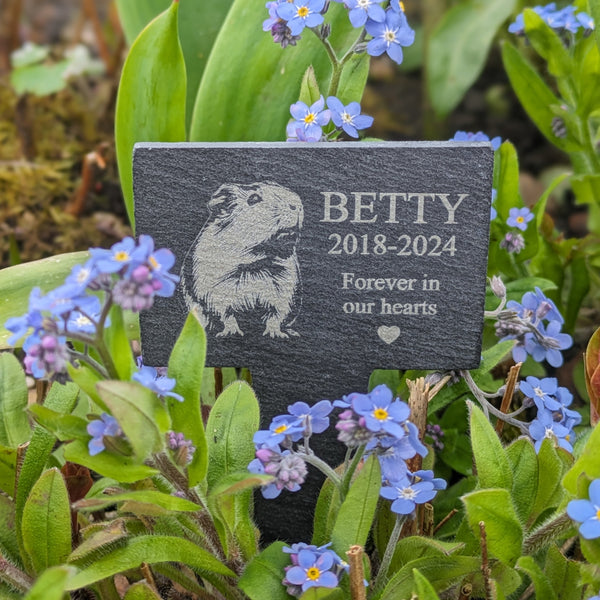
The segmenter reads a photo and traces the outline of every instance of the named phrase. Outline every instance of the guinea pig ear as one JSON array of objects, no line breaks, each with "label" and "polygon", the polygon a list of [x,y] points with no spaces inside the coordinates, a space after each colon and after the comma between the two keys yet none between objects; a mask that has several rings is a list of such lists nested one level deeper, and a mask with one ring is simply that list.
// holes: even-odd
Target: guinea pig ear
[{"label": "guinea pig ear", "polygon": [[223,218],[230,215],[233,208],[236,204],[236,200],[239,195],[239,190],[238,186],[230,184],[223,184],[213,195],[208,203],[210,214],[218,218]]}]

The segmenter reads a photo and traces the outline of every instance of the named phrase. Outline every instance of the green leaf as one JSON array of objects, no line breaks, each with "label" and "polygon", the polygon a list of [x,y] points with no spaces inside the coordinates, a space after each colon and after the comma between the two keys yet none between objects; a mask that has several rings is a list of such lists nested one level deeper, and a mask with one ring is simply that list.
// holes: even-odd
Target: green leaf
[{"label": "green leaf", "polygon": [[223,479],[213,486],[209,498],[214,499],[220,496],[228,496],[235,495],[248,490],[270,483],[274,478],[268,475],[259,475],[246,471],[226,475]]},{"label": "green leaf", "polygon": [[100,396],[112,414],[117,420],[125,435],[132,447],[138,462],[144,462],[152,453],[160,451],[164,445],[164,434],[169,428],[169,419],[162,404],[155,394],[137,382],[115,381],[105,381],[98,383],[97,388]]},{"label": "green leaf", "polygon": [[174,431],[183,433],[187,439],[191,439],[196,449],[192,462],[187,468],[190,486],[195,486],[206,478],[208,467],[208,450],[201,412],[201,402],[200,397],[206,353],[206,337],[203,329],[195,313],[190,313],[170,355],[168,372],[170,377],[175,378],[176,384],[174,391],[184,398],[183,403],[171,398],[166,399],[172,422],[172,427]]},{"label": "green leaf", "polygon": [[580,563],[566,558],[557,546],[551,545],[549,548],[546,556],[545,573],[550,582],[552,588],[560,600],[581,600],[581,586]]},{"label": "green leaf", "polygon": [[54,468],[45,472],[34,485],[24,506],[22,521],[22,535],[24,548],[28,555],[35,573],[40,573],[49,567],[63,563],[71,552],[71,517],[69,497],[64,479],[58,469]]},{"label": "green leaf", "polygon": [[560,105],[560,101],[545,83],[533,67],[511,43],[504,42],[502,48],[502,56],[505,68],[513,89],[530,118],[551,143],[566,152],[580,150],[579,145],[567,139],[557,138],[552,131],[552,122],[555,116],[550,107],[554,105]]},{"label": "green leaf", "polygon": [[[207,425],[209,459],[207,480],[210,493],[226,477],[234,473],[246,470],[247,466],[254,456],[253,436],[259,426],[259,409],[257,400],[251,388],[244,382],[238,381],[229,385],[217,399],[210,413]],[[256,553],[256,530],[251,518],[252,493],[248,490],[232,497],[218,499],[219,513],[230,534],[236,538],[244,556],[248,559]]]},{"label": "green leaf", "polygon": [[61,441],[69,441],[78,438],[83,438],[87,440],[90,436],[87,432],[87,421],[77,416],[62,414],[40,405],[33,405],[28,409],[33,415],[36,421],[51,432]]},{"label": "green leaf", "polygon": [[69,375],[75,384],[80,387],[82,391],[90,397],[103,411],[108,412],[108,408],[100,397],[97,390],[96,385],[100,382],[104,380],[97,372],[84,363],[80,363],[78,367],[68,364],[67,367]]},{"label": "green leaf", "polygon": [[498,159],[495,164],[495,179],[494,184],[498,191],[497,197],[495,203],[498,214],[498,219],[504,223],[508,219],[510,209],[516,206],[521,202],[519,191],[519,166],[517,153],[513,143],[506,141],[501,144],[498,153]]},{"label": "green leaf", "polygon": [[[588,7],[591,16],[596,24],[600,22],[600,0],[588,0]],[[597,26],[594,31],[597,46],[600,50],[600,31]]]},{"label": "green leaf", "polygon": [[419,600],[439,600],[439,596],[437,595],[435,590],[429,582],[417,569],[413,569],[413,575],[415,583],[415,588],[413,592]]},{"label": "green leaf", "polygon": [[567,491],[574,496],[577,496],[577,484],[580,477],[584,475],[591,480],[600,478],[600,427],[594,427],[591,434],[582,451],[581,455],[565,475],[562,484]]},{"label": "green leaf", "polygon": [[320,98],[321,94],[318,83],[316,79],[314,68],[310,64],[303,76],[300,88],[299,100],[310,106]]},{"label": "green leaf", "polygon": [[482,71],[485,64],[490,47],[498,29],[512,13],[517,0],[509,0],[502,2],[491,2],[487,0],[465,0],[446,12],[430,38],[427,54],[427,82],[429,98],[437,115],[443,117],[452,111],[460,102],[466,92],[476,80]]},{"label": "green leaf", "polygon": [[90,565],[83,568],[68,581],[67,590],[71,591],[91,585],[101,580],[127,570],[137,568],[143,563],[151,565],[155,563],[168,562],[179,562],[187,565],[196,570],[212,583],[218,589],[223,588],[215,574],[231,577],[235,575],[232,571],[205,550],[194,543],[182,538],[157,535],[144,535],[137,537],[131,538],[126,546],[116,549],[110,553],[97,559]]},{"label": "green leaf", "polygon": [[68,578],[72,576],[75,570],[74,568],[64,565],[51,567],[42,573],[23,600],[63,600],[65,597],[65,588]]},{"label": "green leaf", "polygon": [[15,505],[13,500],[2,494],[0,497],[0,554],[11,561],[15,564],[19,565],[21,561],[20,556],[19,547],[17,541],[15,526]]},{"label": "green leaf", "polygon": [[413,569],[417,569],[422,576],[427,579],[436,591],[441,591],[462,581],[465,576],[480,571],[480,561],[478,557],[452,555],[420,558],[408,563],[393,576],[383,591],[379,600],[397,600],[401,598],[411,598],[415,583]]},{"label": "green leaf", "polygon": [[[11,347],[7,340],[12,334],[3,327],[8,318],[20,316],[26,312],[31,289],[37,286],[41,287],[44,293],[62,284],[75,265],[85,262],[89,257],[88,252],[75,252],[9,267],[0,270],[0,288],[2,292],[2,302],[0,306],[0,349]],[[14,346],[19,347],[22,341],[18,341]]]},{"label": "green leaf", "polygon": [[103,525],[101,529],[93,533],[88,533],[86,538],[75,548],[68,558],[68,562],[75,564],[85,564],[90,562],[102,554],[108,553],[118,546],[124,545],[128,537],[128,533],[125,527],[123,519],[116,519]]},{"label": "green leaf", "polygon": [[538,453],[539,466],[537,492],[529,520],[528,524],[533,524],[534,519],[538,517],[545,510],[559,505],[564,494],[561,484],[561,480],[566,470],[566,461],[570,455],[564,450],[555,448],[550,440],[544,440]]},{"label": "green leaf", "polygon": [[[17,539],[22,547],[21,525],[22,517],[26,501],[33,487],[40,477],[52,452],[56,437],[38,424],[34,429],[22,466],[19,473],[15,502],[16,510],[16,521]],[[44,406],[53,410],[66,414],[70,413],[74,408],[79,391],[76,385],[69,383],[65,385],[53,383],[45,399]]]},{"label": "green leaf", "polygon": [[104,331],[105,342],[108,348],[118,375],[120,379],[127,381],[131,379],[132,374],[136,371],[135,362],[131,348],[124,319],[124,310],[119,306],[114,303],[109,312],[110,324]]},{"label": "green leaf", "polygon": [[348,493],[341,506],[332,533],[333,548],[340,556],[344,556],[346,551],[353,545],[365,546],[374,518],[381,486],[381,471],[377,457],[372,454],[368,459],[352,483]]},{"label": "green leaf", "polygon": [[31,65],[19,68],[12,71],[10,77],[10,83],[18,95],[29,93],[39,96],[46,96],[58,92],[66,87],[67,82],[63,75],[71,63],[67,60],[63,60],[53,64],[41,64]]},{"label": "green leaf", "polygon": [[64,448],[64,456],[66,460],[85,466],[105,477],[111,478],[123,483],[133,483],[147,478],[157,474],[157,470],[142,464],[136,464],[133,457],[114,453],[110,453],[105,451],[95,456],[89,456],[88,444],[79,439],[68,444]]},{"label": "green leaf", "polygon": [[526,522],[531,514],[536,499],[539,475],[538,458],[533,445],[529,439],[518,439],[509,446],[506,451],[513,473],[513,485],[511,494],[516,511],[522,521]]},{"label": "green leaf", "polygon": [[548,63],[548,69],[551,74],[555,76],[562,76],[569,75],[573,69],[573,62],[567,49],[558,35],[533,9],[526,8],[523,13],[525,28],[525,33],[528,40],[534,48]]},{"label": "green leaf", "polygon": [[482,488],[503,488],[507,490],[512,490],[513,478],[512,473],[506,452],[501,443],[493,427],[480,409],[468,401],[470,416],[470,428],[472,445],[479,483]]},{"label": "green leaf", "polygon": [[238,587],[252,600],[289,600],[290,596],[288,595],[285,587],[282,583],[284,568],[292,564],[289,555],[281,551],[285,544],[281,542],[275,542],[249,562],[239,580]]},{"label": "green leaf", "polygon": [[444,542],[431,538],[420,536],[411,536],[400,539],[394,551],[394,555],[390,567],[392,571],[396,571],[411,562],[419,558],[430,556],[449,556],[456,553],[464,548],[464,544],[459,542]]},{"label": "green leaf", "polygon": [[310,588],[300,596],[300,600],[344,600],[345,597],[343,591],[339,588],[327,589],[329,588]]},{"label": "green leaf", "polygon": [[[187,80],[186,121],[189,126],[195,98],[198,87],[215,39],[231,5],[233,0],[220,0],[216,2],[182,2],[179,11],[179,26],[180,38],[186,66]],[[125,32],[128,43],[132,43],[146,24],[169,6],[170,0],[117,0],[117,7],[119,11],[120,20]]]},{"label": "green leaf", "polygon": [[84,511],[94,511],[101,510],[115,504],[128,501],[147,504],[153,504],[167,511],[192,512],[202,510],[202,507],[186,499],[163,493],[163,492],[152,490],[141,490],[137,491],[130,491],[119,494],[83,499],[79,501],[74,505],[77,510]]},{"label": "green leaf", "polygon": [[123,597],[123,600],[161,600],[161,596],[158,595],[146,581],[140,581],[130,586]]},{"label": "green leaf", "polygon": [[13,354],[5,352],[0,354],[0,444],[13,448],[29,440],[31,433],[26,413],[28,394],[24,371],[19,362]]},{"label": "green leaf", "polygon": [[[284,139],[286,125],[289,119],[289,106],[298,100],[302,77],[308,65],[313,65],[319,87],[326,97],[331,73],[331,64],[322,43],[313,35],[303,36],[301,47],[282,49],[267,32],[262,32],[260,26],[266,15],[264,3],[236,0],[230,10],[214,45],[198,90],[190,132],[190,141],[264,141]],[[350,24],[345,7],[332,3],[328,12],[328,21],[333,28],[329,40],[337,51],[343,52],[356,40],[359,33]],[[337,95],[342,102],[359,101],[364,87],[348,81],[343,76]],[[356,70],[356,63],[349,61],[346,66],[351,72]],[[362,65],[361,76],[366,73]]]},{"label": "green leaf", "polygon": [[247,383],[239,381],[229,385],[218,398],[210,413],[207,425],[209,455],[210,459],[208,467],[208,484],[210,490],[226,475],[245,470],[250,461],[254,458],[254,451],[253,437],[259,426],[259,406],[253,391]]},{"label": "green leaf", "polygon": [[509,565],[513,565],[520,556],[523,538],[522,528],[513,506],[509,492],[505,489],[483,489],[469,493],[462,498],[466,508],[468,523],[474,535],[479,539],[481,534],[479,524],[482,520],[485,524],[488,551],[489,555]]},{"label": "green leaf", "polygon": [[331,541],[331,534],[341,503],[338,489],[328,477],[324,482],[320,491],[315,510],[312,542],[314,545],[321,546]]},{"label": "green leaf", "polygon": [[186,73],[183,55],[179,41],[177,20],[179,3],[174,1],[170,7],[150,23],[140,34],[132,46],[123,67],[118,93],[115,116],[115,138],[119,171],[124,198],[130,223],[134,223],[132,159],[134,143],[141,141],[172,142],[185,140]]},{"label": "green leaf", "polygon": [[525,572],[531,580],[534,586],[537,598],[542,598],[545,600],[557,600],[558,596],[553,588],[551,583],[540,567],[531,556],[523,556],[518,559],[516,566],[517,569]]}]

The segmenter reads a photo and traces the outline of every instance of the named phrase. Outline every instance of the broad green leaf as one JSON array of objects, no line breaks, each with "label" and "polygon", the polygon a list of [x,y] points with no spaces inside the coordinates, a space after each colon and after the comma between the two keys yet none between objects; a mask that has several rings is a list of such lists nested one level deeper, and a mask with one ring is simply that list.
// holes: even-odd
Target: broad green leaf
[{"label": "broad green leaf", "polygon": [[417,594],[416,595],[419,600],[439,600],[439,596],[437,595],[435,590],[429,582],[417,569],[413,569],[413,575],[415,586],[413,594]]},{"label": "broad green leaf", "polygon": [[71,591],[91,585],[101,580],[127,570],[137,568],[143,563],[151,565],[155,563],[168,562],[179,562],[187,565],[197,571],[218,589],[222,587],[219,580],[215,574],[231,577],[235,576],[233,572],[208,552],[194,543],[182,538],[158,535],[145,535],[130,539],[127,545],[99,558],[89,565],[83,568],[68,581],[67,590]]},{"label": "broad green leaf", "polygon": [[13,500],[4,494],[0,494],[0,554],[15,564],[20,564],[20,560],[19,549],[16,536],[15,523],[15,505]]},{"label": "broad green leaf", "polygon": [[538,453],[539,468],[538,479],[537,492],[528,525],[533,524],[533,520],[539,516],[545,510],[559,505],[564,495],[563,488],[561,484],[561,480],[567,468],[566,461],[571,459],[569,454],[564,450],[560,449],[556,449],[550,440],[544,440]]},{"label": "broad green leaf", "polygon": [[169,429],[169,420],[163,405],[153,392],[136,382],[116,381],[106,381],[98,384],[97,388],[100,396],[118,422],[132,447],[138,462],[144,462],[152,453],[160,451],[164,445],[164,433]]},{"label": "broad green leaf", "polygon": [[114,521],[106,523],[101,529],[92,534],[88,534],[87,538],[75,548],[68,558],[68,562],[75,564],[83,564],[88,563],[96,558],[101,554],[108,553],[117,547],[125,544],[128,536],[129,535],[122,519],[115,519]]},{"label": "broad green leaf", "polygon": [[71,517],[69,497],[64,480],[59,470],[54,468],[45,472],[34,485],[25,504],[22,519],[22,535],[24,548],[28,555],[35,573],[40,573],[49,567],[63,563],[71,552]]},{"label": "broad green leaf", "polygon": [[516,563],[516,568],[525,572],[531,580],[534,586],[537,599],[538,598],[542,598],[545,600],[557,600],[558,596],[553,588],[551,583],[540,567],[531,556],[521,556]]},{"label": "broad green leaf", "polygon": [[161,596],[158,595],[146,581],[140,581],[130,586],[123,597],[123,600],[161,600]]},{"label": "broad green leaf", "polygon": [[502,55],[505,69],[514,90],[525,110],[538,128],[546,137],[553,144],[566,152],[579,150],[579,146],[568,139],[557,138],[552,131],[552,122],[555,116],[550,107],[554,105],[560,105],[560,101],[545,83],[531,64],[515,47],[508,42],[504,42],[502,48]]},{"label": "broad green leaf", "polygon": [[533,445],[529,439],[518,439],[509,446],[506,451],[513,473],[513,478],[512,497],[515,508],[522,522],[526,522],[531,514],[536,499],[539,475],[539,471],[538,458]]},{"label": "broad green leaf", "polygon": [[[31,490],[42,474],[51,455],[56,437],[38,424],[34,429],[31,439],[26,451],[25,458],[19,473],[16,495],[16,521],[17,538],[22,548],[21,524],[24,506]],[[72,411],[75,405],[79,391],[76,385],[69,383],[65,385],[53,383],[45,399],[44,406],[61,413],[68,414]]]},{"label": "broad green leaf", "polygon": [[255,474],[246,470],[238,473],[232,473],[226,476],[220,481],[213,486],[210,494],[210,498],[215,498],[219,496],[229,496],[238,494],[253,488],[268,484],[274,479],[272,476]]},{"label": "broad green leaf", "polygon": [[[588,7],[595,24],[600,23],[600,0],[588,0]],[[594,31],[597,46],[600,50],[600,28],[596,27]]]},{"label": "broad green leaf", "polygon": [[583,475],[587,476],[590,480],[600,478],[600,427],[595,427],[583,449],[581,455],[565,475],[562,484],[567,491],[574,496],[577,496],[577,485],[579,478]]},{"label": "broad green leaf", "polygon": [[99,382],[104,381],[100,375],[86,364],[79,364],[78,368],[70,364],[67,367],[69,375],[75,384],[80,387],[82,391],[90,397],[103,411],[108,412],[109,410],[99,395],[96,386]]},{"label": "broad green leaf", "polygon": [[206,352],[206,337],[203,329],[195,313],[190,313],[171,353],[169,361],[169,377],[175,378],[176,384],[174,391],[184,398],[183,403],[171,398],[167,398],[167,404],[172,422],[172,427],[174,431],[183,433],[187,439],[191,439],[196,449],[192,462],[187,468],[190,486],[194,486],[205,479],[208,468],[208,451],[203,421],[202,421],[200,396]]},{"label": "broad green leaf", "polygon": [[407,564],[391,578],[381,595],[380,600],[397,600],[411,597],[415,583],[412,569],[417,569],[422,576],[426,578],[436,591],[441,591],[462,581],[465,576],[480,571],[480,561],[478,557],[452,555],[448,556],[425,557],[412,561]]},{"label": "broad green leaf", "polygon": [[100,497],[90,498],[80,500],[74,505],[77,510],[84,511],[94,511],[101,510],[117,503],[129,501],[140,503],[153,504],[168,511],[176,511],[191,512],[202,510],[202,507],[184,498],[181,498],[155,490],[139,490],[137,491],[130,491],[119,494],[105,496],[104,498]]},{"label": "broad green leaf", "polygon": [[557,546],[551,545],[547,552],[544,572],[549,580],[552,588],[560,600],[581,600],[581,586],[580,563],[566,558]]},{"label": "broad green leaf", "polygon": [[332,533],[333,548],[341,557],[353,545],[365,546],[374,518],[381,486],[381,471],[377,457],[373,454],[368,459],[352,483],[348,493],[341,506]]},{"label": "broad green leaf", "polygon": [[19,362],[13,354],[5,352],[0,354],[0,444],[13,448],[29,440],[31,433],[26,412],[28,397],[27,387],[23,370]]},{"label": "broad green leaf", "polygon": [[345,596],[343,591],[339,588],[327,589],[329,588],[310,588],[300,596],[300,600],[344,600]]},{"label": "broad green leaf", "polygon": [[136,370],[135,363],[127,333],[124,317],[124,310],[114,303],[109,312],[110,322],[110,326],[104,330],[104,339],[109,351],[119,378],[125,381],[130,380],[132,375]]},{"label": "broad green leaf", "polygon": [[508,0],[501,2],[486,0],[466,0],[447,11],[431,36],[427,53],[427,83],[430,101],[439,118],[447,115],[458,105],[466,92],[477,79],[484,67],[490,47],[498,29],[511,16],[516,4],[516,0]]},{"label": "broad green leaf", "polygon": [[516,514],[508,489],[483,489],[469,493],[462,498],[466,507],[468,522],[473,533],[477,538],[481,537],[479,524],[482,520],[485,524],[488,551],[490,556],[496,558],[509,565],[513,565],[520,556],[523,538],[522,526]]},{"label": "broad green leaf", "polygon": [[250,561],[239,580],[238,584],[240,589],[252,600],[289,600],[290,597],[281,582],[285,567],[291,565],[290,555],[283,552],[284,542],[275,542]]},{"label": "broad green leaf", "polygon": [[67,444],[64,448],[64,455],[65,459],[87,467],[105,477],[111,478],[123,483],[133,483],[157,474],[157,470],[142,464],[137,464],[132,457],[104,451],[94,456],[90,456],[87,443],[81,440],[77,440]]},{"label": "broad green leaf", "polygon": [[[253,436],[259,426],[259,409],[257,400],[251,388],[244,382],[239,381],[231,384],[222,392],[211,410],[207,425],[207,436],[209,459],[207,480],[210,493],[224,477],[245,470],[254,456]],[[229,532],[236,538],[244,556],[248,559],[256,553],[256,536],[255,527],[251,519],[252,494],[249,490],[235,496],[218,499],[219,513]]]},{"label": "broad green leaf", "polygon": [[[216,2],[186,1],[182,2],[179,10],[179,27],[180,39],[186,65],[187,81],[186,122],[189,124],[196,94],[203,72],[215,39],[231,5],[233,0],[220,0]],[[161,12],[168,8],[171,0],[117,0],[117,6],[128,43],[131,44],[146,25]]]},{"label": "broad green leaf", "polygon": [[[284,49],[274,43],[271,34],[261,31],[261,24],[267,15],[263,3],[235,0],[214,45],[198,90],[190,132],[190,141],[269,141],[285,139],[285,127],[290,118],[289,106],[299,98],[301,80],[308,64],[313,66],[319,87],[324,96],[329,95],[329,82],[331,74],[331,64],[322,44],[315,35],[304,35],[300,45]],[[350,25],[345,7],[332,2],[328,12],[328,21],[333,28],[329,40],[337,52],[342,53],[357,39],[359,32]],[[364,85],[358,85],[359,77],[347,82],[342,74],[342,82],[336,96],[343,102],[360,101]],[[359,64],[361,77],[365,77],[368,61],[364,58]],[[345,67],[351,71],[356,70],[356,63],[349,61]]]},{"label": "broad green leaf", "polygon": [[209,457],[208,474],[208,484],[210,489],[218,483],[224,476],[244,470],[254,457],[255,451],[253,441],[253,437],[259,426],[259,409],[257,400],[250,386],[244,382],[239,381],[229,385],[218,398],[210,413],[207,425]]},{"label": "broad green leaf", "polygon": [[495,164],[495,179],[494,184],[498,192],[495,204],[498,214],[498,219],[504,223],[508,219],[510,209],[519,205],[521,201],[519,191],[519,166],[517,153],[513,143],[506,141],[501,144],[498,153],[498,159]]},{"label": "broad green leaf", "polygon": [[74,568],[64,565],[54,566],[44,571],[36,581],[34,585],[24,598],[24,600],[63,600],[66,596],[65,588],[68,578],[72,576],[75,570]]},{"label": "broad green leaf", "polygon": [[324,482],[320,491],[315,510],[312,543],[318,546],[331,542],[331,534],[341,503],[338,489],[328,477]]},{"label": "broad green leaf", "polygon": [[573,62],[566,47],[557,33],[532,9],[525,9],[523,13],[525,28],[525,32],[528,40],[534,48],[547,62],[549,72],[555,76],[564,76],[570,74],[573,69]]},{"label": "broad green leaf", "polygon": [[39,96],[46,96],[58,92],[66,87],[67,82],[63,75],[71,63],[67,60],[62,60],[53,64],[41,64],[31,65],[16,69],[11,72],[10,79],[11,84],[18,95],[29,93]]},{"label": "broad green leaf", "polygon": [[69,441],[78,438],[83,438],[87,440],[90,436],[87,432],[87,421],[79,417],[68,414],[69,415],[62,414],[40,405],[33,405],[28,409],[33,415],[36,421],[51,432],[61,441]]},{"label": "broad green leaf", "polygon": [[470,414],[470,428],[473,453],[476,465],[479,484],[481,488],[503,488],[507,490],[512,490],[513,478],[509,461],[505,451],[494,429],[481,410],[469,401],[468,405]]},{"label": "broad green leaf", "polygon": [[400,540],[395,549],[393,558],[390,566],[391,572],[397,571],[407,564],[417,559],[429,556],[448,556],[457,552],[464,548],[464,544],[459,542],[446,542],[422,536],[410,536]]},{"label": "broad green leaf", "polygon": [[314,68],[310,64],[303,76],[300,88],[299,100],[310,106],[320,98],[321,94],[318,83],[316,79]]},{"label": "broad green leaf", "polygon": [[[0,288],[2,292],[2,301],[0,305],[0,349],[11,347],[7,340],[12,334],[3,327],[8,318],[24,315],[27,310],[29,297],[31,289],[37,286],[41,287],[43,292],[47,292],[62,284],[75,265],[85,262],[89,257],[88,252],[75,252],[9,267],[0,270]],[[23,339],[15,343],[16,348],[21,346]]]},{"label": "broad green leaf", "polygon": [[123,67],[118,93],[115,116],[115,138],[120,179],[130,224],[134,224],[132,159],[134,143],[142,141],[169,142],[185,141],[186,74],[184,60],[178,36],[178,2],[173,2],[171,6],[149,24],[140,34],[132,46]]}]

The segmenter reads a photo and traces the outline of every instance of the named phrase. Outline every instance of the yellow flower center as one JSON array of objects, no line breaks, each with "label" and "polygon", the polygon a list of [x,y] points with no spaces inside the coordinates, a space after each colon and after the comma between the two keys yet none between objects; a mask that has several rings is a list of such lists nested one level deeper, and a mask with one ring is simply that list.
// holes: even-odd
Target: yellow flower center
[{"label": "yellow flower center", "polygon": [[519,223],[523,223],[524,221],[524,217],[522,216],[518,216],[516,219],[517,222]]},{"label": "yellow flower center", "polygon": [[283,424],[282,424],[273,431],[277,434],[279,434],[285,432],[287,429],[287,425]]},{"label": "yellow flower center", "polygon": [[297,14],[300,17],[304,18],[308,16],[309,12],[309,11],[308,7],[304,6],[303,6],[298,9]]},{"label": "yellow flower center", "polygon": [[381,421],[387,420],[388,416],[388,412],[384,409],[382,408],[378,408],[373,411],[373,416],[377,419]]},{"label": "yellow flower center", "polygon": [[386,29],[383,35],[384,40],[389,43],[393,43],[396,39],[396,32],[393,30]]},{"label": "yellow flower center", "polygon": [[403,13],[404,11],[405,13],[405,7],[403,2],[399,2],[399,5]]},{"label": "yellow flower center", "polygon": [[319,578],[320,574],[320,570],[316,567],[312,567],[307,570],[306,575],[307,573],[307,578],[313,581],[317,580]]},{"label": "yellow flower center", "polygon": [[600,509],[598,509],[596,513],[596,517],[599,521],[600,519]]},{"label": "yellow flower center", "polygon": [[315,113],[309,113],[304,117],[304,121],[306,124],[310,124],[314,122],[316,117]]},{"label": "yellow flower center", "polygon": [[157,269],[159,266],[159,264],[153,256],[150,256],[148,260],[152,269]]},{"label": "yellow flower center", "polygon": [[115,260],[120,261],[118,262],[123,262],[129,259],[129,254],[125,251],[119,251],[114,255]]}]

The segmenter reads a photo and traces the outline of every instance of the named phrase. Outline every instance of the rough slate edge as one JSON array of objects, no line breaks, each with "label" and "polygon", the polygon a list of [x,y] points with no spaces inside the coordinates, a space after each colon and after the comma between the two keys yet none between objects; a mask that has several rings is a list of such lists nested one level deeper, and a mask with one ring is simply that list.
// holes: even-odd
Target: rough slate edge
[{"label": "rough slate edge", "polygon": [[[265,501],[258,495],[256,517],[261,526],[264,542],[282,538],[291,541],[309,541],[310,536],[308,532],[312,529],[312,510],[322,480],[312,467],[309,467],[309,476],[301,491],[293,494],[283,494],[275,501]],[[280,405],[276,411],[274,406],[265,405],[264,401],[273,397],[288,397],[294,381],[299,381],[294,364],[287,365],[277,373],[278,377],[273,382],[273,374],[269,369],[253,368],[254,388],[261,401],[262,426],[266,427],[273,415],[283,412]],[[493,159],[490,143],[451,143],[445,142],[423,143],[376,143],[358,145],[350,142],[330,144],[302,144],[303,148],[310,147],[343,146],[350,147],[354,150],[373,148],[397,148],[410,149],[474,147],[478,146],[489,148],[489,164]],[[152,143],[135,145],[141,149],[207,149],[214,148],[235,149],[284,148],[289,151],[292,147],[286,143],[266,143],[255,143],[176,144]],[[310,401],[326,397],[334,398],[323,390],[334,385],[339,389],[340,373],[319,373],[313,378],[310,387],[316,398],[305,398]],[[326,458],[333,463],[338,462],[342,458],[343,448],[340,444],[331,445],[332,441],[331,436],[317,436],[312,445],[317,454]],[[346,392],[365,389],[368,382],[362,373],[357,373],[350,367],[342,375]],[[485,276],[481,283],[482,305],[482,314],[485,295]],[[482,329],[479,329],[479,348],[481,343]],[[266,388],[267,378],[271,380],[270,386]],[[290,402],[299,398],[291,398]]]},{"label": "rough slate edge", "polygon": [[[265,143],[261,142],[239,143],[183,143],[137,143],[135,149],[146,150],[160,149],[177,150],[198,149],[202,150],[213,149],[239,150],[250,149],[274,149],[281,148],[289,151],[296,147],[304,149],[309,148],[318,149],[345,148],[354,151],[373,149],[400,149],[404,150],[412,148],[422,150],[430,148],[453,149],[462,147],[475,148],[480,147],[489,149],[488,157],[490,169],[493,162],[493,155],[490,144],[485,142],[472,143],[464,142],[382,142],[358,144],[350,142],[291,145],[285,142]],[[419,363],[386,365],[382,364],[373,366],[372,368],[427,369],[436,368],[474,368],[478,367],[479,351],[471,353],[468,359],[470,364],[452,365],[433,365],[429,363]],[[483,277],[477,289],[470,288],[469,293],[478,297],[475,303],[480,305],[482,313],[485,297],[485,280]],[[167,324],[165,335],[172,338],[165,346],[170,347],[175,340],[177,326],[172,322]],[[142,320],[148,323],[153,323],[154,328],[160,329],[160,325],[151,312],[142,314]],[[150,364],[162,364],[156,358],[160,354],[158,348],[151,348],[148,356]],[[477,328],[479,332],[477,343],[472,344],[481,348],[482,328]],[[134,193],[137,186],[134,171]],[[218,366],[238,366],[224,363]],[[169,355],[162,351],[162,359]],[[158,299],[156,305],[160,305],[162,299]],[[462,242],[468,243],[469,239]],[[456,289],[452,293],[460,291]]]}]

